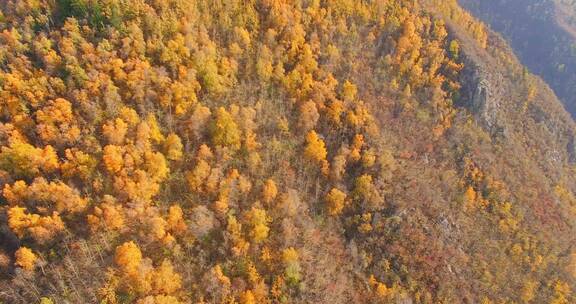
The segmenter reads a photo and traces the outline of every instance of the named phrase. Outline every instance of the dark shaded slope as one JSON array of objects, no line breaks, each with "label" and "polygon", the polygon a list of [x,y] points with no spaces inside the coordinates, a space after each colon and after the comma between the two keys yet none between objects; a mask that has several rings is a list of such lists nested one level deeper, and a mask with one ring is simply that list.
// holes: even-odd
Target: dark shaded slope
[{"label": "dark shaded slope", "polygon": [[502,33],[510,43],[522,62],[533,72],[544,78],[550,85],[563,102],[567,110],[574,116],[576,112],[576,59],[573,45],[576,40],[569,24],[563,21],[562,9],[555,1],[545,0],[480,1],[472,0],[460,0],[461,5],[488,24],[496,31]]}]

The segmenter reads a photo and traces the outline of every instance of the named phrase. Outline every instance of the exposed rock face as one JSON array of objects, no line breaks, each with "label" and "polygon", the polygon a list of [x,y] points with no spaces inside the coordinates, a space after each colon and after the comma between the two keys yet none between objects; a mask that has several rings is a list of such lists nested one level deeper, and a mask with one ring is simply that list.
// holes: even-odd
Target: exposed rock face
[{"label": "exposed rock face", "polygon": [[459,3],[485,22],[490,24],[491,28],[500,33],[509,41],[522,62],[533,72],[543,78],[553,89],[558,97],[563,101],[565,108],[576,118],[576,101],[575,97],[576,83],[576,58],[573,54],[572,46],[576,40],[574,24],[565,20],[573,8],[566,6],[562,6],[558,0],[493,0],[489,1],[467,0],[458,0]]},{"label": "exposed rock face", "polygon": [[465,69],[462,73],[462,82],[464,85],[461,91],[460,105],[469,109],[475,115],[479,122],[485,125],[489,130],[493,130],[498,127],[498,117],[505,94],[502,89],[505,82],[501,74],[487,71],[482,64],[478,62],[478,58],[464,54]]},{"label": "exposed rock face", "polygon": [[569,155],[569,161],[572,163],[576,163],[576,135],[573,135],[570,140],[567,147]]},{"label": "exposed rock face", "polygon": [[[505,51],[493,53],[492,49],[485,49],[470,47],[475,44],[460,32],[459,28],[449,25],[450,34],[456,39],[462,41],[461,57],[464,65],[460,80],[462,85],[460,98],[455,105],[468,109],[478,123],[492,135],[504,140],[503,144],[509,146],[536,146],[541,150],[539,163],[542,167],[552,171],[563,161],[569,161],[576,164],[576,134],[572,131],[574,127],[574,121],[567,112],[563,109],[554,93],[544,81],[532,75],[522,66],[518,62],[512,51],[501,36],[495,33],[491,32],[489,36],[490,43]],[[525,153],[522,148],[516,153]]]}]

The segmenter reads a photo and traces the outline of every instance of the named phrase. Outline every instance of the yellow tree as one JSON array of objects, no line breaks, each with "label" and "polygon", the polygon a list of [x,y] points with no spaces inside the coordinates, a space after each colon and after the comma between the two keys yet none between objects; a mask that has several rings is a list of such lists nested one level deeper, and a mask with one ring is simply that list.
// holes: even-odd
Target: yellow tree
[{"label": "yellow tree", "polygon": [[372,176],[368,174],[364,174],[356,179],[355,184],[354,193],[354,197],[362,202],[366,204],[366,207],[371,208],[377,208],[381,206],[384,201],[378,190],[374,184]]},{"label": "yellow tree", "polygon": [[12,173],[14,178],[18,178],[25,177],[29,178],[34,177],[42,173],[51,173],[57,170],[60,166],[56,152],[52,146],[48,145],[43,148],[39,148],[27,143],[21,135],[16,134],[9,138],[8,145],[2,146],[0,149],[0,169],[2,169]]},{"label": "yellow tree", "polygon": [[464,194],[464,199],[466,207],[471,208],[473,208],[474,207],[478,197],[478,193],[476,192],[472,186],[468,186]]},{"label": "yellow tree", "polygon": [[120,118],[116,118],[114,121],[110,121],[103,125],[102,130],[103,134],[107,139],[109,143],[115,145],[119,145],[123,144],[126,135],[128,131],[128,125],[125,121]]},{"label": "yellow tree", "polygon": [[80,135],[80,130],[77,124],[72,110],[72,106],[70,102],[61,98],[57,98],[56,100],[50,101],[48,105],[36,112],[37,128],[37,132],[43,141],[53,143],[57,145],[68,143],[73,143],[79,139]]},{"label": "yellow tree", "polygon": [[202,186],[210,174],[211,168],[209,164],[204,160],[200,160],[196,165],[194,169],[186,174],[186,177],[188,184],[193,191],[202,191]]},{"label": "yellow tree", "polygon": [[16,262],[14,263],[18,266],[21,267],[27,271],[31,271],[34,270],[36,264],[37,258],[37,257],[29,248],[25,247],[20,247],[15,253]]},{"label": "yellow tree", "polygon": [[259,243],[267,239],[270,230],[268,226],[269,221],[270,221],[267,215],[265,210],[257,207],[253,207],[247,212],[246,217],[248,222],[251,228],[250,235],[252,239],[255,243]]},{"label": "yellow tree", "polygon": [[174,271],[174,268],[171,262],[165,259],[155,270],[152,279],[152,287],[153,293],[158,294],[162,294],[166,295],[173,294],[181,288],[181,276]]},{"label": "yellow tree", "polygon": [[326,159],[327,155],[327,152],[324,141],[322,140],[314,130],[308,132],[306,139],[306,146],[304,152],[305,157],[315,163],[321,166],[321,169],[324,174],[328,174],[329,167],[328,163]]},{"label": "yellow tree", "polygon": [[117,266],[125,273],[135,273],[140,265],[142,258],[142,254],[139,247],[132,241],[126,242],[116,248],[115,252],[114,261]]},{"label": "yellow tree", "polygon": [[124,228],[125,221],[125,217],[123,207],[119,204],[116,203],[113,197],[106,195],[103,203],[98,206],[94,207],[93,213],[87,216],[87,221],[92,231],[95,231],[101,228],[112,230],[120,230]]},{"label": "yellow tree", "polygon": [[77,176],[85,182],[91,181],[89,180],[95,170],[98,163],[96,159],[90,155],[76,148],[66,149],[65,152],[66,160],[62,163],[61,168],[62,175],[67,178],[72,178],[70,177]]},{"label": "yellow tree", "polygon": [[[143,257],[139,247],[132,241],[120,245],[116,249],[114,259],[116,265],[120,271],[118,277],[113,276],[110,278],[112,283],[108,283],[114,293],[114,289],[119,288],[125,292],[127,291],[142,298],[140,303],[149,303],[144,300],[158,299],[157,296],[166,296],[165,300],[170,300],[166,303],[179,303],[175,296],[181,287],[181,276],[174,271],[174,267],[170,261],[165,260],[157,267],[153,267],[151,260]],[[119,282],[114,284],[114,279]]]},{"label": "yellow tree", "polygon": [[267,82],[273,75],[273,70],[274,72],[272,53],[267,46],[263,45],[260,49],[259,55],[256,62],[256,72],[258,76],[263,82]]},{"label": "yellow tree", "polygon": [[183,146],[180,137],[174,133],[170,133],[167,137],[164,143],[164,147],[166,158],[173,161],[176,161],[181,159],[183,155],[183,150],[182,152]]},{"label": "yellow tree", "polygon": [[211,139],[214,145],[228,147],[234,150],[238,150],[241,145],[241,133],[239,129],[232,116],[222,107],[217,109],[215,114],[215,118],[210,126]]},{"label": "yellow tree", "polygon": [[265,203],[271,203],[276,197],[278,193],[278,188],[277,190],[276,183],[271,179],[267,179],[264,184],[262,190],[262,198]]},{"label": "yellow tree", "polygon": [[357,92],[357,88],[354,84],[347,80],[343,83],[342,90],[342,98],[346,101],[350,102],[355,100],[356,98]]},{"label": "yellow tree", "polygon": [[35,208],[48,210],[53,209],[61,213],[67,212],[76,213],[85,210],[87,203],[87,199],[81,197],[76,189],[72,188],[61,182],[48,182],[43,178],[36,178],[29,186],[23,181],[18,181],[11,185],[6,185],[2,192],[7,201],[13,205],[26,204]]},{"label": "yellow tree", "polygon": [[64,223],[57,212],[53,212],[51,216],[41,216],[37,214],[33,214],[27,213],[25,208],[19,207],[13,207],[8,210],[8,225],[13,232],[20,238],[22,238],[28,235],[32,237],[36,241],[41,244],[45,243],[51,240],[59,233],[65,229]]},{"label": "yellow tree", "polygon": [[347,194],[336,188],[333,188],[327,195],[325,199],[327,209],[330,215],[340,215],[345,205]]},{"label": "yellow tree", "polygon": [[282,261],[285,267],[285,276],[288,282],[296,283],[300,281],[301,276],[300,274],[301,268],[300,270],[299,256],[298,252],[294,247],[290,247],[282,250]]},{"label": "yellow tree", "polygon": [[364,136],[361,134],[356,134],[353,139],[352,145],[351,146],[351,150],[349,156],[350,160],[355,162],[356,161],[360,160],[361,156],[361,150],[364,144]]},{"label": "yellow tree", "polygon": [[167,221],[167,228],[171,231],[176,235],[179,235],[185,233],[187,229],[187,226],[185,221],[183,212],[180,206],[176,205],[172,205],[169,209]]},{"label": "yellow tree", "polygon": [[240,298],[240,303],[243,304],[257,304],[256,299],[252,291],[250,290],[248,290],[243,292]]}]

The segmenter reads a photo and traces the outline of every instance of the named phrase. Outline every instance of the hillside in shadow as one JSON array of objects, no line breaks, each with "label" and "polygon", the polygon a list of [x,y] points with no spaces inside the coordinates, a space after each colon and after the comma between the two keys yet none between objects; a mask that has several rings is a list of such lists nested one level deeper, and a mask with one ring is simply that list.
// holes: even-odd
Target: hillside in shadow
[{"label": "hillside in shadow", "polygon": [[499,0],[489,1],[467,0],[459,0],[460,4],[486,23],[494,30],[500,33],[508,40],[521,61],[534,73],[540,76],[548,83],[563,102],[566,108],[574,117],[576,113],[576,39],[575,4],[570,0]]}]

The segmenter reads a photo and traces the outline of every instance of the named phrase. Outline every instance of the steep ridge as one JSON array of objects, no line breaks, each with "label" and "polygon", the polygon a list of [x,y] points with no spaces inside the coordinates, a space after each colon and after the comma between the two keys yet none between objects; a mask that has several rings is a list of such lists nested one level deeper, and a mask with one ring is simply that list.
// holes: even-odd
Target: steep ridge
[{"label": "steep ridge", "polygon": [[525,70],[504,40],[458,6],[456,0],[386,1],[185,1],[62,1],[2,1],[0,29],[0,185],[3,189],[0,201],[0,240],[11,240],[0,246],[0,300],[11,303],[387,303],[576,303],[576,166],[574,121],[545,83]]},{"label": "steep ridge", "polygon": [[567,110],[574,116],[576,112],[575,88],[576,84],[576,53],[574,47],[576,40],[574,17],[575,6],[571,1],[555,0],[503,1],[485,1],[461,0],[460,2],[463,6],[492,27],[496,31],[500,33],[509,41],[523,63],[533,72],[547,81],[564,103]]}]

